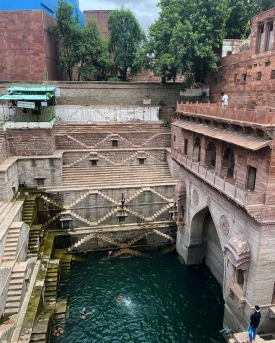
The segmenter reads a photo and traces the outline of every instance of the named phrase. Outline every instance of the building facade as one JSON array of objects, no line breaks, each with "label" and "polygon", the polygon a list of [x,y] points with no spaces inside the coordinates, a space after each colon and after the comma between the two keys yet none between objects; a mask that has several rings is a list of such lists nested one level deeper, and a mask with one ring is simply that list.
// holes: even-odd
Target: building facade
[{"label": "building facade", "polygon": [[274,331],[275,277],[275,253],[273,248],[275,243],[274,188],[275,184],[274,171],[274,148],[275,112],[250,111],[245,108],[232,110],[220,108],[216,105],[177,104],[177,117],[172,125],[172,150],[171,154],[175,169],[178,169],[180,183],[176,186],[174,194],[174,217],[178,225],[177,250],[187,264],[206,263],[223,288],[223,293],[225,304],[224,325],[237,332],[247,330],[252,309],[257,303],[261,308],[262,317],[260,331],[266,333]]},{"label": "building facade", "polygon": [[212,102],[218,102],[222,91],[226,92],[229,97],[229,103],[234,104],[243,104],[252,107],[256,105],[263,106],[267,106],[275,107],[275,33],[274,29],[275,7],[269,10],[260,14],[253,18],[251,35],[250,38],[250,44],[244,41],[245,47],[238,53],[233,52],[233,54],[223,57],[218,72],[211,75],[208,80],[211,89],[210,98]]}]

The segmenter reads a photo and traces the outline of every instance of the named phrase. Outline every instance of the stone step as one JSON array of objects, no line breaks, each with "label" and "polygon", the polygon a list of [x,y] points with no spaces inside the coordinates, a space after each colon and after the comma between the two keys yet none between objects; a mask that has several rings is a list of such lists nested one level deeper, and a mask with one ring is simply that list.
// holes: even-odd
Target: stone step
[{"label": "stone step", "polygon": [[19,308],[20,306],[20,302],[6,302],[6,311],[8,309],[15,308]]},{"label": "stone step", "polygon": [[23,279],[25,275],[25,273],[23,272],[12,272],[11,275],[11,279],[19,279],[23,280]]},{"label": "stone step", "polygon": [[22,282],[21,284],[17,284],[9,285],[9,291],[14,291],[12,292],[18,291],[22,292]]},{"label": "stone step", "polygon": [[23,281],[23,279],[11,279],[10,282],[10,286],[21,285],[22,285]]},{"label": "stone step", "polygon": [[21,299],[21,297],[22,292],[21,288],[15,289],[17,290],[12,290],[9,288],[7,296],[10,297],[16,297],[20,296]]},{"label": "stone step", "polygon": [[5,315],[7,316],[11,316],[16,314],[19,313],[19,307],[17,308],[9,308],[5,310]]},{"label": "stone step", "polygon": [[21,296],[10,296],[8,295],[7,299],[7,303],[15,302],[19,302],[20,304]]}]

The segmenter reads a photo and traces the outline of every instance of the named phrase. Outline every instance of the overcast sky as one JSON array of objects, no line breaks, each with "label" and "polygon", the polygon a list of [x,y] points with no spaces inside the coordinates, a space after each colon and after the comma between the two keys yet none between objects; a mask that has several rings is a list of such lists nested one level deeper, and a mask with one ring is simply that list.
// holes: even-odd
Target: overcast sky
[{"label": "overcast sky", "polygon": [[86,10],[112,10],[120,8],[123,5],[134,13],[137,19],[139,20],[140,24],[144,30],[147,30],[148,26],[150,26],[158,16],[158,12],[159,8],[156,6],[159,0],[79,0],[80,9],[83,11]]}]

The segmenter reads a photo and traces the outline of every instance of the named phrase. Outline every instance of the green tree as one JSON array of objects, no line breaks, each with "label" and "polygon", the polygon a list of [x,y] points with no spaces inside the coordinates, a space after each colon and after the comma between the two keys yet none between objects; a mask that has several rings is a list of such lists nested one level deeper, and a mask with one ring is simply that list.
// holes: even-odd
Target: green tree
[{"label": "green tree", "polygon": [[77,43],[80,39],[80,29],[78,23],[78,17],[73,15],[74,11],[73,7],[65,1],[59,0],[57,9],[56,10],[56,18],[57,24],[49,28],[49,32],[55,34],[58,40],[59,48],[59,68],[61,71],[65,70],[69,77],[69,80],[72,80],[72,76],[75,66],[79,61],[77,54]]},{"label": "green tree", "polygon": [[78,73],[78,81],[81,77],[84,80],[89,80],[91,76],[96,76],[101,78],[105,77],[107,72],[111,69],[113,63],[108,50],[108,44],[107,40],[102,37],[99,30],[97,23],[95,19],[90,19],[85,27],[81,31],[80,39],[77,44],[77,51],[78,59],[80,63],[77,69]]},{"label": "green tree", "polygon": [[160,15],[157,21],[149,27],[149,42],[147,46],[147,53],[151,56],[154,73],[162,78],[163,84],[167,81],[177,79],[177,75],[182,74],[185,80],[181,85],[181,89],[185,89],[195,82],[202,82],[208,73],[217,70],[217,64],[220,59],[217,52],[225,35],[226,22],[230,14],[228,11],[228,0],[160,0],[159,5],[161,10]]},{"label": "green tree", "polygon": [[249,7],[252,14],[252,16],[254,16],[258,14],[271,8],[275,7],[275,0],[250,0],[252,1],[248,1],[248,7]]},{"label": "green tree", "polygon": [[121,9],[113,11],[108,18],[108,28],[110,32],[109,48],[112,55],[117,70],[121,75],[123,80],[127,80],[126,79],[127,68],[131,68],[131,72],[134,73],[138,72],[142,67],[135,58],[138,51],[142,46],[145,41],[146,37],[139,23],[133,13],[129,10],[122,7]]}]

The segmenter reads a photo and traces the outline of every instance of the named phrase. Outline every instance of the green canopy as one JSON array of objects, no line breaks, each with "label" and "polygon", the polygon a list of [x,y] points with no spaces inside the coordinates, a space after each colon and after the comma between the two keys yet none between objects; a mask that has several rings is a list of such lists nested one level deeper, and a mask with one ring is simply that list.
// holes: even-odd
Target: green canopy
[{"label": "green canopy", "polygon": [[54,91],[56,87],[51,86],[43,87],[25,87],[16,86],[8,88],[9,91],[18,92],[50,92]]},{"label": "green canopy", "polygon": [[50,97],[47,97],[45,94],[37,95],[22,94],[18,95],[6,94],[2,96],[0,96],[0,100],[12,100],[16,101],[25,100],[30,100],[36,101],[34,100],[41,101],[45,101],[50,99]]}]

